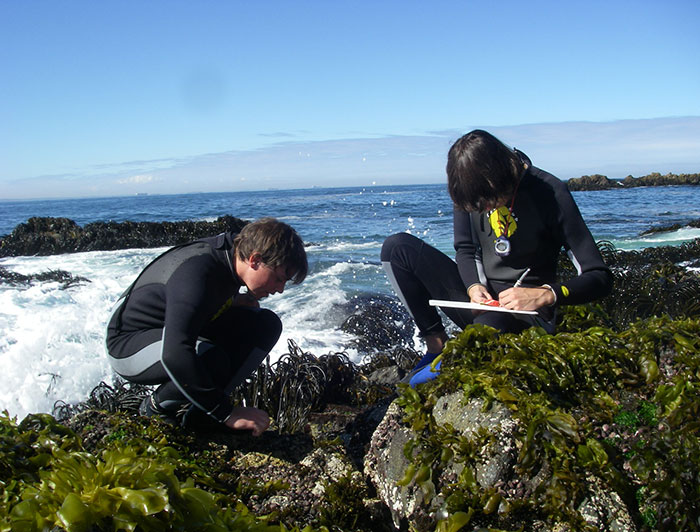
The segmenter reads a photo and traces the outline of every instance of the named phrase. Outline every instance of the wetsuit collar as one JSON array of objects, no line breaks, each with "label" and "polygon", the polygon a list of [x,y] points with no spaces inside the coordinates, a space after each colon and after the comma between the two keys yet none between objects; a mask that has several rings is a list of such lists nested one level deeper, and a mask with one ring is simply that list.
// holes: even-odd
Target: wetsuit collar
[{"label": "wetsuit collar", "polygon": [[215,243],[215,249],[222,252],[224,254],[235,283],[241,286],[244,284],[236,272],[234,264],[235,262],[235,252],[234,243],[235,233],[229,232],[225,232],[217,235]]}]

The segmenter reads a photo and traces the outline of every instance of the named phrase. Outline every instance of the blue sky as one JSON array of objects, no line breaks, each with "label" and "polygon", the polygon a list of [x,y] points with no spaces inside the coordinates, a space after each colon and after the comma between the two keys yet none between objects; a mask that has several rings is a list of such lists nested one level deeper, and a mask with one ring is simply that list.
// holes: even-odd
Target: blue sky
[{"label": "blue sky", "polygon": [[0,0],[0,198],[68,197],[323,186],[438,182],[444,179],[445,154],[451,143],[468,130],[482,126],[532,156],[534,164],[565,178],[600,172],[613,177],[659,172],[700,172],[700,3],[696,1],[425,1],[142,1]]}]

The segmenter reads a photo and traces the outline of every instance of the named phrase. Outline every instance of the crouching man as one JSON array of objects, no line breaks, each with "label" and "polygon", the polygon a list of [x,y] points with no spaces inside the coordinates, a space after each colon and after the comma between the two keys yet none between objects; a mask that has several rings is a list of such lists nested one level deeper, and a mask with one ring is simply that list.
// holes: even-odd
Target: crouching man
[{"label": "crouching man", "polygon": [[231,391],[256,369],[275,345],[281,333],[282,325],[276,314],[260,307],[259,301],[269,295],[283,292],[287,282],[301,283],[307,275],[308,265],[303,242],[293,228],[272,218],[265,218],[246,225],[239,233],[226,233],[174,247],[153,260],[139,275],[117,302],[108,323],[106,341],[110,363],[117,374],[132,383],[160,385],[142,403],[140,411],[143,415],[158,416],[171,423],[188,425],[187,419],[209,419],[231,429],[251,430],[254,435],[262,434],[270,424],[269,415],[260,409],[249,407],[232,407],[229,398]]}]

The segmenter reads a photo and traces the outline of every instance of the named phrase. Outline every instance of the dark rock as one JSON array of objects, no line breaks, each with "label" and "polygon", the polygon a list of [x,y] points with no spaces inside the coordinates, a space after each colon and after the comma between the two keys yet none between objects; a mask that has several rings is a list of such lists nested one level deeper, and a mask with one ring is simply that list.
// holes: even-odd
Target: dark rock
[{"label": "dark rock", "polygon": [[629,188],[645,186],[677,186],[700,185],[700,174],[682,174],[678,175],[669,173],[665,175],[656,172],[654,173],[636,178],[630,175],[621,180],[613,180],[609,179],[605,176],[597,174],[590,176],[586,175],[579,178],[572,178],[567,181],[567,185],[570,191],[603,190],[617,188]]},{"label": "dark rock", "polygon": [[220,217],[213,222],[197,221],[167,222],[95,222],[87,224],[82,228],[68,218],[30,218],[26,223],[20,224],[11,233],[0,241],[0,257],[13,256],[50,255],[62,253],[140,248],[168,247],[228,231],[239,231],[247,222],[229,215]]},{"label": "dark rock", "polygon": [[603,190],[613,188],[618,186],[616,182],[609,179],[605,176],[598,174],[590,175],[586,175],[579,178],[575,178],[569,179],[566,183],[570,191],[580,191]]},{"label": "dark rock", "polygon": [[350,303],[357,310],[349,316],[341,326],[342,330],[355,336],[354,346],[361,352],[411,346],[414,332],[414,325],[408,313],[398,299],[378,294],[365,294],[354,297]]},{"label": "dark rock", "polygon": [[61,284],[61,289],[65,289],[78,284],[92,282],[88,279],[80,276],[75,276],[68,272],[61,270],[51,270],[35,274],[26,275],[11,271],[0,265],[0,284],[6,284],[15,286],[22,285],[30,285],[35,282],[57,282]]},{"label": "dark rock", "polygon": [[666,232],[676,231],[683,228],[700,228],[700,219],[698,220],[694,220],[685,224],[674,224],[663,226],[654,227],[640,233],[640,236]]}]

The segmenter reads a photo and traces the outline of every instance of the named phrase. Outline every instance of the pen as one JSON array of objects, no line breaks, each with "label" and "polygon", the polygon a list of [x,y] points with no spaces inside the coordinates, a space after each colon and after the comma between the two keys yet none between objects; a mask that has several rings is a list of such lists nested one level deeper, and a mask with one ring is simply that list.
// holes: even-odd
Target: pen
[{"label": "pen", "polygon": [[530,268],[527,268],[521,275],[517,280],[514,285],[514,287],[519,287],[524,279],[530,271]]}]

